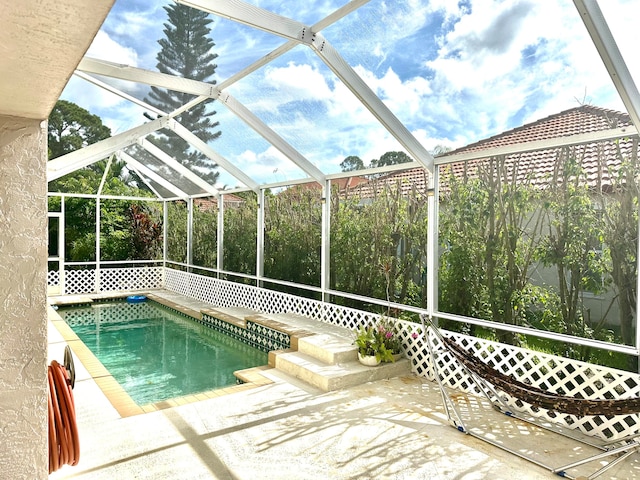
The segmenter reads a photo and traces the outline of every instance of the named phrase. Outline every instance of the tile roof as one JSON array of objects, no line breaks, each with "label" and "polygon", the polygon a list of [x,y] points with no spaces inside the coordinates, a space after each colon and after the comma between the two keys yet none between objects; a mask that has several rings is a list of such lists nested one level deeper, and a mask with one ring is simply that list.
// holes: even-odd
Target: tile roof
[{"label": "tile roof", "polygon": [[[194,203],[200,211],[208,211],[217,208],[218,204],[218,199],[214,196],[208,197],[194,198]],[[236,195],[232,194],[225,193],[223,198],[224,206],[227,207],[234,207],[244,203],[244,199]]]},{"label": "tile roof", "polygon": [[[352,189],[362,184],[366,184],[370,181],[363,176],[353,175],[353,176],[338,178],[331,181],[332,186],[336,186],[341,193],[348,189]],[[303,190],[321,190],[322,186],[317,182],[314,181],[295,185],[293,185],[282,192],[293,192]]]},{"label": "tile roof", "polygon": [[[628,114],[589,105],[585,105],[561,112],[446,153],[438,158],[445,158],[452,155],[471,152],[478,152],[499,147],[599,131],[632,125]],[[623,138],[616,142],[612,140],[596,142],[575,146],[570,149],[571,154],[580,160],[588,183],[591,188],[600,187],[606,190],[611,184],[611,178],[621,164],[621,158],[629,157],[633,149],[633,139]],[[505,158],[505,166],[510,175],[514,175],[519,182],[529,182],[539,186],[548,185],[554,174],[557,165],[562,165],[562,160],[566,158],[567,150],[560,147],[508,155]],[[366,198],[376,195],[384,186],[397,185],[405,195],[412,189],[426,191],[428,178],[428,174],[422,167],[396,172],[376,179],[349,191],[353,194]],[[488,159],[480,159],[466,162],[456,162],[441,168],[440,186],[441,190],[446,190],[446,177],[450,171],[457,176],[468,175],[472,177],[477,175],[480,167],[486,168]]]},{"label": "tile roof", "polygon": [[582,106],[567,110],[561,112],[488,138],[447,153],[444,156],[465,152],[483,150],[502,146],[573,135],[577,134],[594,132],[618,127],[629,126],[631,122],[628,114],[589,105]]}]

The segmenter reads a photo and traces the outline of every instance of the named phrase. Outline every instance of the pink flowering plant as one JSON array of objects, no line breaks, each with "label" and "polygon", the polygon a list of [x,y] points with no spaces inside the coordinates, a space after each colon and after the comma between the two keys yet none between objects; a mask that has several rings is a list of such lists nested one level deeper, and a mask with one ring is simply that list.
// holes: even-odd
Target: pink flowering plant
[{"label": "pink flowering plant", "polygon": [[402,354],[402,347],[400,338],[397,332],[396,327],[392,319],[388,317],[382,317],[380,321],[378,322],[377,327],[383,339],[383,342],[386,350],[390,351],[392,355]]},{"label": "pink flowering plant", "polygon": [[376,326],[370,326],[364,327],[360,326],[356,333],[356,337],[354,344],[358,347],[358,351],[361,356],[375,356],[379,361],[388,362],[394,361],[392,352],[385,347],[385,334]]},{"label": "pink flowering plant", "polygon": [[395,330],[393,322],[389,318],[383,317],[376,326],[360,327],[357,331],[354,343],[358,348],[360,355],[365,356],[375,356],[379,361],[386,362],[395,362],[394,354],[401,354],[401,342]]}]

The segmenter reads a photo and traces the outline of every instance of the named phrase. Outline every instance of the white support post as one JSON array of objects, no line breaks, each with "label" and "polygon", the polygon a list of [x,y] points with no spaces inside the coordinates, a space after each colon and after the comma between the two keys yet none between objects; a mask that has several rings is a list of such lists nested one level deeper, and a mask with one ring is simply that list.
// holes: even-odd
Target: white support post
[{"label": "white support post", "polygon": [[100,293],[100,268],[101,250],[100,246],[101,230],[101,217],[100,213],[101,209],[101,200],[99,194],[96,198],[95,214],[96,216],[95,239],[95,247],[96,263],[94,283],[94,287],[95,293]]},{"label": "white support post", "polygon": [[194,205],[193,198],[189,197],[187,204],[187,255],[186,262],[188,266],[188,271],[192,271],[191,267],[193,266],[193,213]]},{"label": "white support post", "polygon": [[331,203],[331,180],[326,180],[322,187],[322,215],[321,238],[321,284],[322,300],[326,302],[329,301],[326,292],[331,288],[330,281],[330,255]]},{"label": "white support post", "polygon": [[66,293],[65,288],[65,273],[66,251],[65,227],[66,223],[65,201],[65,197],[61,195],[61,213],[59,229],[60,229],[60,246],[59,250],[60,256],[60,263],[59,267],[60,271],[60,277],[59,281],[60,287],[60,294],[63,295]]},{"label": "white support post", "polygon": [[224,194],[218,194],[218,204],[217,227],[217,255],[216,262],[217,274],[217,278],[220,278],[220,273],[224,267]]},{"label": "white support post", "polygon": [[438,168],[436,167],[433,173],[429,173],[428,190],[428,221],[427,244],[427,311],[430,320],[436,324],[436,319],[433,313],[438,311],[437,299],[438,297],[438,266],[437,262],[438,254],[438,205],[439,185]]},{"label": "white support post", "polygon": [[167,265],[168,241],[167,242],[168,228],[168,201],[164,200],[163,203],[163,270],[166,269]]},{"label": "white support post", "polygon": [[[640,292],[640,235],[636,235],[638,236],[636,247],[636,297],[635,320],[635,324],[636,338],[634,346],[636,350],[636,356],[638,359],[638,373],[640,373],[640,329],[638,326],[638,315],[640,312],[640,295],[637,293]],[[638,210],[638,223],[636,233],[640,232],[640,205]]]},{"label": "white support post", "polygon": [[260,188],[258,199],[257,224],[257,238],[256,247],[257,251],[256,260],[256,267],[257,287],[263,287],[262,280],[264,276],[264,228],[265,196],[265,190]]}]

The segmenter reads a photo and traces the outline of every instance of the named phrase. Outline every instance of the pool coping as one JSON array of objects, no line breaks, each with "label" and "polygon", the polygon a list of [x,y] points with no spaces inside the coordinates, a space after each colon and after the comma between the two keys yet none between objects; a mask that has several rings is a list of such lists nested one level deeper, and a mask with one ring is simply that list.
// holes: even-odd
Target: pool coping
[{"label": "pool coping", "polygon": [[[82,364],[108,400],[122,418],[156,411],[227,395],[273,383],[273,381],[262,374],[263,371],[271,370],[273,366],[265,365],[238,371],[233,373],[244,383],[240,384],[173,398],[143,405],[138,405],[115,379],[98,359],[80,339],[53,307],[54,305],[65,306],[70,306],[94,303],[94,300],[125,299],[128,295],[120,292],[116,295],[86,295],[63,298],[55,297],[50,298],[48,312],[48,319],[60,334],[75,356]],[[157,301],[162,297],[157,297],[151,292],[135,292],[139,294],[147,294],[150,299],[198,320],[201,316],[200,312],[175,302]]]}]

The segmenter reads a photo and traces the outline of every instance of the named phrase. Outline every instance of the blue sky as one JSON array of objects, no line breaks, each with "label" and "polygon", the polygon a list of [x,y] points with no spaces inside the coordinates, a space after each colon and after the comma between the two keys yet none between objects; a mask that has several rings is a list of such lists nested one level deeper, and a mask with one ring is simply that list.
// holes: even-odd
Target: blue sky
[{"label": "blue sky", "polygon": [[[458,147],[584,103],[625,111],[622,104],[571,0],[501,0],[372,0],[363,7],[321,32],[428,151],[439,145]],[[359,155],[366,163],[390,150],[402,149],[309,48],[300,46],[232,86],[227,90],[325,173],[339,172],[339,163],[348,155]],[[88,56],[154,70],[166,15],[163,1],[118,0],[89,50]],[[303,173],[223,106],[215,103],[222,136],[211,146],[262,184],[302,177]],[[281,38],[214,16],[211,35],[218,55],[216,79],[219,83],[285,42]],[[74,77],[61,96],[100,116],[115,134],[144,123],[143,109]],[[640,82],[640,57],[632,52],[640,40],[635,22],[640,16],[640,2],[633,0],[608,0],[600,5],[636,83]],[[251,0],[253,4],[309,25],[313,24],[343,5],[346,1]],[[221,183],[233,187],[238,182],[221,172]],[[130,92],[143,97],[145,92],[134,85],[124,85]]]}]

